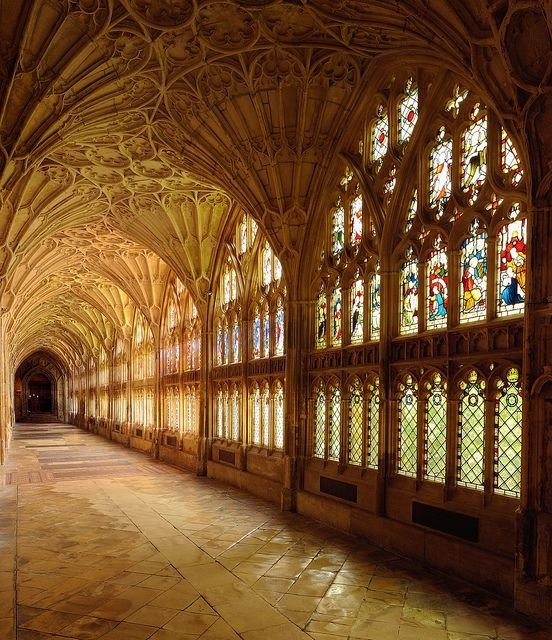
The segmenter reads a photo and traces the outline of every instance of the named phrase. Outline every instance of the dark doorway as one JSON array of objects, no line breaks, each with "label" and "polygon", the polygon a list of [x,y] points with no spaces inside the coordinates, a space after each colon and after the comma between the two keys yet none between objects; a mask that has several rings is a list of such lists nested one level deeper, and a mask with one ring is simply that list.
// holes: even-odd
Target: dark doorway
[{"label": "dark doorway", "polygon": [[28,401],[28,411],[31,413],[43,412],[52,413],[52,385],[49,379],[43,374],[35,374],[28,380],[28,390],[29,394]]}]

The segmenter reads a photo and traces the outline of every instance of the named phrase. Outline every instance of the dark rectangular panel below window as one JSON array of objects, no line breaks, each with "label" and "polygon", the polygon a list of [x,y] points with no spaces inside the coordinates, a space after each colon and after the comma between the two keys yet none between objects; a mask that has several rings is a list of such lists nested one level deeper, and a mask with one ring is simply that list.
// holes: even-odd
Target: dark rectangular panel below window
[{"label": "dark rectangular panel below window", "polygon": [[231,451],[220,449],[219,452],[219,461],[225,462],[234,465],[235,463],[235,453]]},{"label": "dark rectangular panel below window", "polygon": [[357,503],[357,486],[352,484],[321,476],[320,479],[320,492],[353,502]]},{"label": "dark rectangular panel below window", "polygon": [[478,542],[479,532],[479,522],[478,518],[428,505],[422,503],[412,502],[412,523],[419,524],[457,537],[472,542]]},{"label": "dark rectangular panel below window", "polygon": [[166,439],[166,445],[169,446],[175,447],[177,444],[177,440],[176,436],[167,436]]},{"label": "dark rectangular panel below window", "polygon": [[137,429],[135,430],[135,434],[137,437],[141,437],[143,434],[143,430],[141,429]]}]

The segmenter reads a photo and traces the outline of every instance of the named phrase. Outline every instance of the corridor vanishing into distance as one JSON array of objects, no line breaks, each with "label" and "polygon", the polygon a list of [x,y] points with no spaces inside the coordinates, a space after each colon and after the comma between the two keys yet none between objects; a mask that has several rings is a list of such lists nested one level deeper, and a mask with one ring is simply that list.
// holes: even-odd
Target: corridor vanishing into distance
[{"label": "corridor vanishing into distance", "polygon": [[552,636],[524,618],[513,617],[505,605],[490,595],[350,537],[296,514],[280,512],[276,507],[235,488],[176,469],[73,426],[54,424],[17,424],[0,491],[0,639],[11,640],[97,639],[110,640],[278,640],[355,638],[377,640],[547,640]]}]

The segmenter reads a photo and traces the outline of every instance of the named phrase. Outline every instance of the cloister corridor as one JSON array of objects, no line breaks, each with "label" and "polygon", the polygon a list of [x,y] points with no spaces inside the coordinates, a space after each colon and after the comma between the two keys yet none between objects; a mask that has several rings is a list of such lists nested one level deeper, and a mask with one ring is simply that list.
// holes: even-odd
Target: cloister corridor
[{"label": "cloister corridor", "polygon": [[71,425],[51,424],[17,424],[0,491],[0,637],[4,640],[96,640],[239,640],[335,640],[342,638],[386,640],[547,640],[552,635],[520,617],[513,617],[506,606],[490,594],[438,574],[293,513],[282,513],[274,506],[234,488],[176,469]]}]

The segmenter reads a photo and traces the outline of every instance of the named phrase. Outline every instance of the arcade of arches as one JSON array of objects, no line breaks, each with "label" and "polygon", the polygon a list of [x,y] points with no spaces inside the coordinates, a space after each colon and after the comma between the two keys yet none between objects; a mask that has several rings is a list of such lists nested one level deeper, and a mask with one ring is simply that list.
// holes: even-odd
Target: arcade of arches
[{"label": "arcade of arches", "polygon": [[376,0],[0,0],[0,420],[2,461],[8,457],[13,423],[41,411],[172,464],[220,480],[482,586],[513,600],[518,611],[552,619],[552,200],[552,95],[550,91],[552,9],[548,2]]}]

